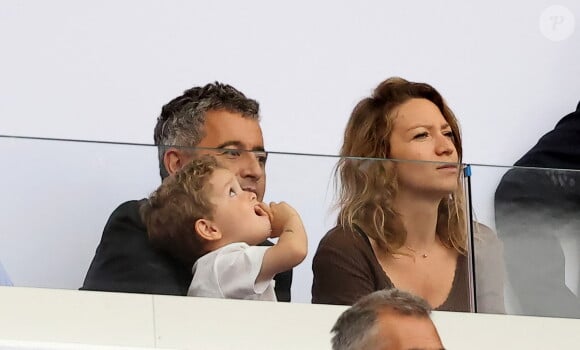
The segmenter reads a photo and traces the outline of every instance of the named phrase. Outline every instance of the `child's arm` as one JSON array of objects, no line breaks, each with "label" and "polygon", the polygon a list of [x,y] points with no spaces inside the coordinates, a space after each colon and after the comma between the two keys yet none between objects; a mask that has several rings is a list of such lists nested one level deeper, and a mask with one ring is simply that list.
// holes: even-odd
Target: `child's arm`
[{"label": "child's arm", "polygon": [[272,225],[272,237],[279,237],[277,243],[266,251],[264,255],[260,272],[255,281],[260,281],[272,279],[278,273],[283,272],[291,269],[303,261],[307,253],[307,240],[306,233],[301,218],[294,208],[284,202],[270,204],[269,213]]}]

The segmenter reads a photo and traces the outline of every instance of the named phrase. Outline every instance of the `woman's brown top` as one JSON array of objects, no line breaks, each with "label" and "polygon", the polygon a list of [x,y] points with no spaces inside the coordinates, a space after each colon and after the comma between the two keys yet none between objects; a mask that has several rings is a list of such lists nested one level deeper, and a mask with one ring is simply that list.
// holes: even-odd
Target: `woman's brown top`
[{"label": "woman's brown top", "polygon": [[[320,242],[313,261],[313,270],[312,303],[324,304],[352,305],[360,298],[377,290],[388,289],[395,287],[377,260],[368,237],[362,232],[345,231],[340,227],[335,227],[326,234]],[[455,274],[449,295],[443,304],[435,308],[436,310],[469,312],[469,300],[468,269],[466,256],[459,254],[457,260]]]}]

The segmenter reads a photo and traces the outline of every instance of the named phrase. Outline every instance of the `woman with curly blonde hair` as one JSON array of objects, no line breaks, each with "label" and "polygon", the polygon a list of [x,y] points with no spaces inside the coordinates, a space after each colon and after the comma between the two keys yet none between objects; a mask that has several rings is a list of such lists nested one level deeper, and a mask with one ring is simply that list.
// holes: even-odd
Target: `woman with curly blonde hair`
[{"label": "woman with curly blonde hair", "polygon": [[335,175],[339,191],[337,204],[339,211],[337,226],[330,230],[321,241],[313,261],[314,278],[312,290],[313,303],[342,304],[351,305],[361,297],[377,290],[395,287],[423,297],[437,310],[470,311],[467,251],[467,225],[463,193],[461,183],[463,175],[461,169],[462,150],[459,126],[453,113],[439,93],[428,84],[410,82],[400,78],[390,78],[379,84],[372,95],[359,102],[352,113],[344,134],[344,141]]}]

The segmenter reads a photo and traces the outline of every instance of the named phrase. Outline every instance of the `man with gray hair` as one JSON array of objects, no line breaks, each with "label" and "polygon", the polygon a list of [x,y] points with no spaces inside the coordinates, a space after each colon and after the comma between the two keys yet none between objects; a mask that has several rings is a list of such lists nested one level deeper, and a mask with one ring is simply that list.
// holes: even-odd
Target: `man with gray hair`
[{"label": "man with gray hair", "polygon": [[332,350],[379,350],[402,349],[444,349],[438,333],[430,317],[431,308],[427,302],[421,298],[406,292],[395,289],[376,291],[364,297],[340,315],[332,329]]},{"label": "man with gray hair", "polygon": [[[220,164],[235,174],[243,190],[255,193],[259,202],[263,199],[266,181],[265,167],[267,156],[264,147],[262,132],[259,123],[259,104],[230,85],[215,83],[192,88],[163,106],[154,131],[154,139],[158,149],[160,175],[162,179],[174,174],[196,156],[207,153],[215,156]],[[112,213],[104,229],[102,237],[81,289],[90,290],[155,294],[186,295],[192,279],[192,266],[186,266],[166,252],[155,249],[149,241],[146,228],[140,217],[139,209],[145,199],[125,202]],[[275,292],[279,301],[290,301],[292,270],[275,276]],[[261,245],[273,245],[268,240]]]}]

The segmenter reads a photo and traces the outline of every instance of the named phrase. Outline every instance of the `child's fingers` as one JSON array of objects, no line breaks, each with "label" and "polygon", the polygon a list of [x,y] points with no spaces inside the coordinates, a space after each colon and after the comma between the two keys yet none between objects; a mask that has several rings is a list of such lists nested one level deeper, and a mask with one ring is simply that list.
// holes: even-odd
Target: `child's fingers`
[{"label": "child's fingers", "polygon": [[270,202],[270,208],[274,211],[276,211],[278,209],[286,208],[290,206],[285,202],[283,201],[281,202]]},{"label": "child's fingers", "polygon": [[268,217],[271,223],[273,219],[273,214],[271,208],[265,203],[261,202],[257,204],[257,206],[261,212],[265,213]]},{"label": "child's fingers", "polygon": [[278,212],[279,207],[279,203],[274,202],[270,202],[269,204],[269,208],[273,216],[275,217],[277,212]]}]

